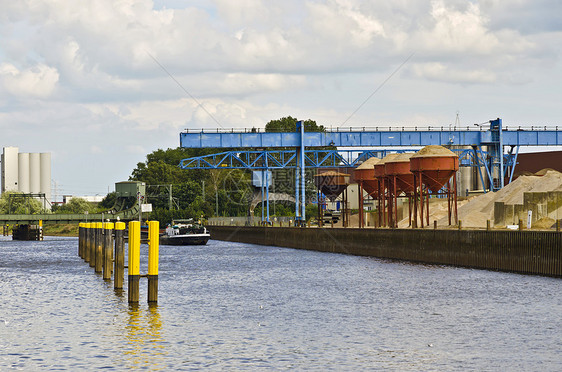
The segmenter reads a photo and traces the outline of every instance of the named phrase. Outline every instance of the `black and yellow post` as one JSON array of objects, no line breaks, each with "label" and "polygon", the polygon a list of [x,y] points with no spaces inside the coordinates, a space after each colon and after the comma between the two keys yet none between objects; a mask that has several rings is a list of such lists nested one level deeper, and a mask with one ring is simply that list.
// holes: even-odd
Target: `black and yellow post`
[{"label": "black and yellow post", "polygon": [[128,302],[131,304],[138,304],[139,300],[139,290],[140,268],[140,243],[141,239],[140,228],[140,221],[129,221],[128,244]]},{"label": "black and yellow post", "polygon": [[89,223],[89,236],[88,240],[89,242],[89,248],[88,246],[89,252],[89,266],[91,267],[95,267],[95,223]]},{"label": "black and yellow post", "polygon": [[80,258],[83,258],[83,251],[84,235],[83,237],[84,229],[84,223],[80,222],[79,225],[79,233],[78,237],[79,241],[78,248],[78,254]]},{"label": "black and yellow post", "polygon": [[115,247],[114,274],[114,289],[123,289],[124,273],[124,237],[125,223],[121,222],[117,222],[115,225]]},{"label": "black and yellow post", "polygon": [[82,257],[85,261],[87,252],[86,248],[87,246],[87,225],[86,223],[82,223],[82,229],[81,241],[82,239],[81,248],[81,259]]},{"label": "black and yellow post", "polygon": [[79,231],[80,231],[80,245],[79,243],[80,257],[84,259],[86,259],[86,241],[87,243],[86,236],[87,230],[86,225],[88,224],[84,223],[79,224],[81,227]]},{"label": "black and yellow post", "polygon": [[102,222],[96,222],[95,225],[95,273],[101,273],[103,268],[103,248],[102,250],[103,242],[103,235],[102,237],[103,230],[103,226]]},{"label": "black and yellow post", "polygon": [[158,295],[158,277],[159,255],[159,221],[148,221],[148,231],[149,237],[148,242],[149,246],[148,259],[148,303],[157,303]]},{"label": "black and yellow post", "polygon": [[112,263],[113,259],[113,240],[112,235],[114,224],[109,222],[103,224],[104,237],[103,242],[104,255],[103,253],[103,280],[111,280],[111,276],[113,265]]},{"label": "black and yellow post", "polygon": [[89,262],[89,245],[88,236],[89,230],[89,223],[83,223],[84,228],[83,239],[84,240],[82,250],[83,248],[83,258],[85,262]]},{"label": "black and yellow post", "polygon": [[44,240],[43,231],[43,220],[39,220],[39,222],[38,227],[39,227],[38,231],[37,240],[42,241]]}]

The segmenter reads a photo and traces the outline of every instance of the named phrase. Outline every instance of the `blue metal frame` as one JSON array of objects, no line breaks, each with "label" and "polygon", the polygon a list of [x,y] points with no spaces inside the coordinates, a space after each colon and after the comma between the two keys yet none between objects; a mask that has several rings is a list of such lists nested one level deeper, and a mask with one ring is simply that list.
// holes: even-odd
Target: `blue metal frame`
[{"label": "blue metal frame", "polygon": [[[421,147],[429,145],[472,146],[472,150],[460,150],[460,163],[464,166],[477,166],[483,186],[484,180],[481,170],[482,166],[486,170],[488,178],[491,182],[490,190],[494,191],[502,189],[509,165],[511,166],[510,183],[513,176],[513,172],[520,146],[553,146],[562,145],[562,131],[543,129],[524,130],[520,128],[510,131],[503,127],[502,120],[498,119],[489,121],[489,130],[482,130],[482,124],[476,130],[455,128],[447,130],[443,127],[423,130],[404,130],[380,129],[355,131],[351,128],[347,131],[305,132],[301,121],[297,122],[297,130],[293,132],[260,132],[256,130],[241,132],[204,132],[191,132],[180,133],[180,146],[187,148],[290,148],[294,150],[283,150],[275,151],[267,150],[233,151],[181,160],[180,167],[184,169],[194,168],[199,169],[264,169],[297,168],[295,175],[295,195],[296,199],[295,214],[297,221],[304,222],[305,218],[304,181],[305,167],[352,167],[357,163],[375,154],[366,151],[351,162],[341,156],[342,150],[306,150],[307,147]],[[509,154],[503,154],[503,146],[512,146]],[[487,146],[488,152],[482,151],[482,146]],[[266,220],[269,222],[269,212]],[[513,148],[517,149],[514,155]]]},{"label": "blue metal frame", "polygon": [[[304,147],[326,147],[330,146],[343,147],[401,147],[435,145],[475,146],[484,146],[501,142],[503,146],[562,146],[562,130],[526,130],[522,129],[508,130],[502,126],[500,119],[490,121],[490,130],[471,130],[469,126],[465,130],[457,129],[449,130],[441,128],[421,130],[393,130],[387,127],[370,130],[323,132],[305,132],[302,139]],[[180,146],[187,148],[260,148],[300,147],[302,142],[298,132],[262,132],[258,133],[240,132],[202,132],[186,132],[180,133]]]},{"label": "blue metal frame", "polygon": [[[270,150],[230,151],[184,159],[180,163],[180,168],[185,169],[244,169],[251,170],[297,168],[297,150]],[[320,168],[349,167],[354,167],[365,160],[374,156],[380,158],[391,152],[409,152],[418,150],[366,150],[357,149],[353,150],[305,150],[304,162],[305,167]]]}]

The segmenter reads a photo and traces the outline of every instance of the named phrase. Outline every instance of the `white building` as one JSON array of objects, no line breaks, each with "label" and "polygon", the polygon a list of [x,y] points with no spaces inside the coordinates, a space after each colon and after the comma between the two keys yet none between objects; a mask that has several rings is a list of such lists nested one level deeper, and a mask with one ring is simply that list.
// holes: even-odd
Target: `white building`
[{"label": "white building", "polygon": [[51,202],[51,153],[19,153],[18,147],[4,147],[1,159],[1,190],[3,194],[6,191],[17,191],[25,193],[44,193],[47,201]]}]

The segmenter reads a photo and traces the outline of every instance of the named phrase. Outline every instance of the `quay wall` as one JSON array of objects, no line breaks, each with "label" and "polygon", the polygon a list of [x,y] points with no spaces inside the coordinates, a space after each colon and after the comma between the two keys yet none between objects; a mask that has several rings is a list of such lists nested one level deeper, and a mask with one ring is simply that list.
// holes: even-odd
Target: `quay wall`
[{"label": "quay wall", "polygon": [[562,233],[546,231],[505,231],[459,230],[384,229],[324,228],[260,227],[210,226],[211,239],[292,248],[402,260],[424,263],[450,265],[558,277],[562,277]]}]

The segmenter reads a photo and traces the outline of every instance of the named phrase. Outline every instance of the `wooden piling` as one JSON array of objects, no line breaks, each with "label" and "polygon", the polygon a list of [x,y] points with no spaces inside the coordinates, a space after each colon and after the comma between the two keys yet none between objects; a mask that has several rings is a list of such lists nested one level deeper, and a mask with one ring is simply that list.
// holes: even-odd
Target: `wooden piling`
[{"label": "wooden piling", "polygon": [[111,280],[112,267],[113,255],[113,242],[112,233],[114,228],[113,223],[107,222],[103,224],[104,239],[103,237],[103,252],[104,250],[103,259],[103,280]]},{"label": "wooden piling", "polygon": [[122,289],[124,280],[124,237],[125,223],[121,222],[117,222],[115,225],[115,247],[114,274],[114,289]]},{"label": "wooden piling", "polygon": [[96,222],[95,225],[95,273],[101,273],[103,269],[103,224],[100,222]]},{"label": "wooden piling", "polygon": [[89,262],[89,243],[88,239],[89,235],[89,223],[84,223],[84,230],[83,237],[84,241],[83,246],[83,258],[85,262]]},{"label": "wooden piling", "polygon": [[128,302],[131,304],[138,304],[139,300],[139,291],[140,269],[140,243],[141,239],[140,228],[140,221],[129,221],[128,244]]},{"label": "wooden piling", "polygon": [[78,254],[80,258],[84,258],[83,250],[84,240],[84,223],[80,222],[79,225],[79,229],[78,240],[79,238],[78,245]]},{"label": "wooden piling", "polygon": [[159,255],[159,221],[149,221],[148,224],[149,231],[148,232],[149,236],[148,269],[148,303],[157,303],[158,295],[158,277]]},{"label": "wooden piling", "polygon": [[96,240],[96,236],[95,231],[96,233],[95,223],[90,223],[89,240],[89,253],[90,251],[89,258],[89,266],[91,267],[95,267],[95,252]]}]

